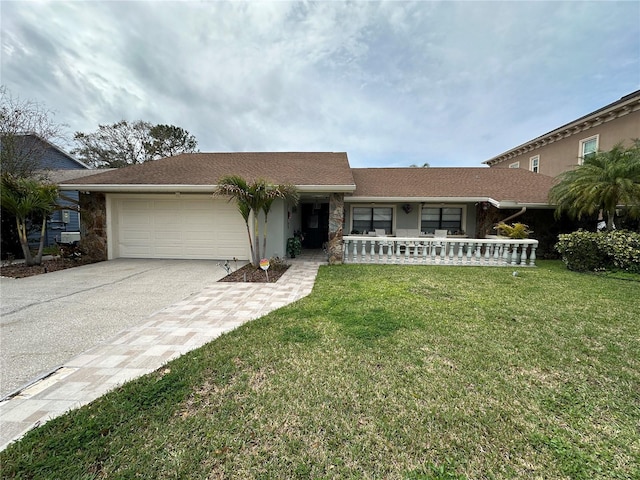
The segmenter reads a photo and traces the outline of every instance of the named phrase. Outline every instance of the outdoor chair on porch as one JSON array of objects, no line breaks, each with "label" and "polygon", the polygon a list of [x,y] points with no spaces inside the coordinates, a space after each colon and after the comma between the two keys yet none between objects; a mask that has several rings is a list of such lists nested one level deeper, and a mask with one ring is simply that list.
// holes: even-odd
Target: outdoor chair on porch
[{"label": "outdoor chair on porch", "polygon": [[[376,240],[376,244],[380,246],[381,248],[380,253],[385,254],[387,254],[389,246],[389,242],[384,240]],[[385,229],[375,229],[375,237],[387,237],[387,235]],[[376,251],[378,251],[378,248],[376,248]]]},{"label": "outdoor chair on porch", "polygon": [[[407,248],[417,254],[418,247],[422,247],[423,243],[419,241],[418,242],[412,241],[407,242],[399,243],[399,253],[404,254]],[[416,229],[396,229],[396,237],[420,238],[420,231]]]},{"label": "outdoor chair on porch", "polygon": [[[436,229],[434,232],[434,238],[437,239],[447,238],[448,232],[447,230],[442,230]],[[446,249],[446,243],[442,242],[434,242],[433,246],[436,250],[436,254],[440,254],[442,248],[445,247]]]}]

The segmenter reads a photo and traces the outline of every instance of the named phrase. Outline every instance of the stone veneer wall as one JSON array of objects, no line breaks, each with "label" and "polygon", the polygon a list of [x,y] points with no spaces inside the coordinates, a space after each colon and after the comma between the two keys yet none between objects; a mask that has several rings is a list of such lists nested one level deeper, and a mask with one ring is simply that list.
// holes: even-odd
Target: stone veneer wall
[{"label": "stone veneer wall", "polygon": [[79,202],[81,215],[82,233],[82,238],[80,242],[80,246],[86,256],[93,261],[98,261],[107,260],[108,256],[107,251],[106,208],[106,198],[104,193],[87,193],[81,192],[79,196]]},{"label": "stone veneer wall", "polygon": [[344,213],[344,194],[340,193],[332,193],[329,197],[329,238],[328,245],[329,265],[340,264],[343,262],[343,235]]}]

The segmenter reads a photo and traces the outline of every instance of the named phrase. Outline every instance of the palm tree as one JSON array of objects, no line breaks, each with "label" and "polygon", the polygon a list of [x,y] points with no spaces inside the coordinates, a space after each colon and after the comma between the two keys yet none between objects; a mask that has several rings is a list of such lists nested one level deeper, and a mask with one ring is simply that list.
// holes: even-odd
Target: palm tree
[{"label": "palm tree", "polygon": [[[2,207],[7,211],[15,216],[18,234],[26,265],[41,265],[46,229],[46,220],[48,216],[56,207],[58,191],[56,185],[44,184],[32,179],[22,178],[16,178],[9,175],[3,175],[1,183],[2,187],[1,196]],[[28,241],[28,221],[35,218],[42,219],[39,248],[35,257],[32,256]]]},{"label": "palm tree", "polygon": [[[214,195],[230,196],[230,200],[235,200],[246,225],[251,251],[251,260],[253,265],[257,267],[261,259],[259,237],[259,213],[263,212],[265,217],[263,239],[263,251],[266,252],[267,227],[268,215],[275,199],[280,198],[287,202],[297,203],[299,197],[296,188],[291,185],[274,185],[261,178],[251,183],[236,175],[222,177],[218,183]],[[249,226],[249,220],[253,213],[254,225],[254,239]]]},{"label": "palm tree", "polygon": [[640,142],[636,140],[633,146],[625,149],[621,144],[617,144],[610,150],[606,152],[599,152],[584,159],[584,163],[573,170],[562,173],[558,178],[559,182],[550,190],[549,197],[550,202],[556,205],[556,217],[565,212],[579,219],[584,215],[593,215],[601,211],[605,213],[607,218],[607,229],[612,229],[616,208],[620,206],[626,206],[630,216],[637,217],[640,213]]}]

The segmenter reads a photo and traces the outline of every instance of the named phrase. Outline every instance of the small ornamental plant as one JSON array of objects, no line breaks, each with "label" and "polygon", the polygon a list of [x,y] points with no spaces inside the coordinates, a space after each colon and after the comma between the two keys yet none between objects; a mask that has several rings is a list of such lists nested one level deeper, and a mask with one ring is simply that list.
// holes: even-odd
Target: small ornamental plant
[{"label": "small ornamental plant", "polygon": [[291,237],[287,240],[286,251],[287,249],[287,254],[290,258],[294,258],[301,253],[302,249],[302,244],[300,238],[297,236]]},{"label": "small ornamental plant", "polygon": [[519,222],[509,225],[502,222],[493,228],[498,231],[498,234],[514,239],[523,239],[528,238],[529,234],[534,232],[528,230],[528,225]]}]

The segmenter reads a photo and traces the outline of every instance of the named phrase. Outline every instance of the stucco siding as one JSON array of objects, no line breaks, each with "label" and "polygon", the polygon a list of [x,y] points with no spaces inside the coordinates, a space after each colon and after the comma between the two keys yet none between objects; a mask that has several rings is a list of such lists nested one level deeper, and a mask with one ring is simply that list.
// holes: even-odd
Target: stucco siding
[{"label": "stucco siding", "polygon": [[539,156],[539,173],[554,177],[565,171],[575,168],[579,163],[581,141],[596,136],[598,137],[598,151],[608,151],[615,145],[621,142],[626,146],[630,146],[634,139],[640,138],[640,109],[620,117],[573,133],[560,139],[539,147],[533,148],[492,165],[492,168],[509,168],[512,164],[519,162],[519,168],[530,170],[530,159],[535,156]]}]

